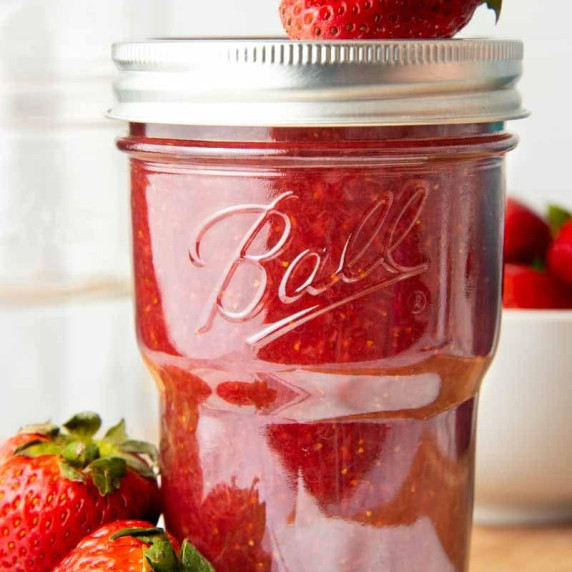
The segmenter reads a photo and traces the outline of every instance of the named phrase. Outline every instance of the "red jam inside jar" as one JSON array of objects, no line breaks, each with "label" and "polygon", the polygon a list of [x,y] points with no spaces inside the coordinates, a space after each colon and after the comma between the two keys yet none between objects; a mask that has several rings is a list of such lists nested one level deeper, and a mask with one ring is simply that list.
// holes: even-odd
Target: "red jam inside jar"
[{"label": "red jam inside jar", "polygon": [[119,143],[131,156],[133,235],[138,339],[145,359],[157,380],[162,404],[161,458],[166,526],[179,538],[189,537],[219,572],[467,572],[472,507],[476,402],[480,383],[494,352],[498,328],[504,188],[503,155],[516,144],[501,123],[397,127],[293,128],[217,128],[131,123],[130,135]]}]

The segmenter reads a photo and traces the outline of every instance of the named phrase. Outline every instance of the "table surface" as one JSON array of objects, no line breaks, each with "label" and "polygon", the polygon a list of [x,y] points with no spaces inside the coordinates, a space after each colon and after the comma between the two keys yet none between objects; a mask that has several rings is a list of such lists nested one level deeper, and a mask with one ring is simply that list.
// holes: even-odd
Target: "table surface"
[{"label": "table surface", "polygon": [[470,572],[572,572],[572,525],[552,528],[492,528],[477,527],[474,531]]}]

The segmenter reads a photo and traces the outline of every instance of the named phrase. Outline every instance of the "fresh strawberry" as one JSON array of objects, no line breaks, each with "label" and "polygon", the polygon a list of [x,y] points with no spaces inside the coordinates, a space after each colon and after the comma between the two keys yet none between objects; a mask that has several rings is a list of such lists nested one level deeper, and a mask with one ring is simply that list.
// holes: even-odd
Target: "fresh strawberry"
[{"label": "fresh strawberry", "polygon": [[161,528],[154,528],[152,524],[142,521],[127,520],[114,522],[103,526],[82,540],[72,552],[55,568],[52,572],[100,572],[104,571],[129,572],[151,571],[156,572],[215,572],[209,562],[188,542],[184,542],[179,554],[177,542]]},{"label": "fresh strawberry", "polygon": [[556,277],[568,286],[572,286],[572,220],[570,220],[563,225],[551,246],[548,252],[547,262],[549,271]]},{"label": "fresh strawberry", "polygon": [[289,37],[295,39],[315,40],[320,39],[326,40],[337,39],[352,40],[361,39],[449,38],[453,36],[469,22],[478,6],[484,4],[496,12],[497,20],[501,10],[502,0],[282,0],[280,6],[280,14],[283,26]]},{"label": "fresh strawberry", "polygon": [[536,260],[543,260],[551,241],[551,235],[549,225],[538,215],[525,205],[514,199],[509,198],[506,205],[504,251],[504,261],[511,263],[532,263]]},{"label": "fresh strawberry", "polygon": [[524,265],[510,264],[504,264],[504,278],[503,307],[508,308],[537,309],[567,309],[572,308],[572,290],[568,288],[558,280],[549,274]]},{"label": "fresh strawberry", "polygon": [[0,569],[15,572],[48,572],[87,534],[104,523],[123,518],[141,518],[155,522],[159,513],[159,494],[154,472],[144,457],[155,458],[155,448],[145,443],[128,440],[123,421],[108,431],[103,440],[94,438],[101,425],[100,417],[93,413],[82,413],[69,420],[62,431],[52,426],[24,430],[23,436],[10,439],[3,447],[4,460],[0,465],[0,546]]}]

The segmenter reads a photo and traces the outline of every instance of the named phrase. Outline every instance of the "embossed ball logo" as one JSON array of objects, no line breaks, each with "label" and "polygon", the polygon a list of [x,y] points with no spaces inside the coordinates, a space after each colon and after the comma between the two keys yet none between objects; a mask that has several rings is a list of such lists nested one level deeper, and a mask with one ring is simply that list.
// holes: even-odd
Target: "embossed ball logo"
[{"label": "embossed ball logo", "polygon": [[[262,347],[301,325],[327,312],[399,282],[421,274],[428,269],[428,261],[408,266],[396,260],[395,253],[418,223],[427,195],[427,182],[411,180],[399,194],[400,200],[390,191],[381,192],[355,226],[348,232],[334,271],[324,262],[331,257],[325,237],[323,246],[302,249],[284,263],[284,270],[278,284],[277,291],[272,293],[286,306],[302,300],[308,301],[304,307],[273,323],[267,324],[259,331],[249,336],[246,342],[257,347]],[[202,222],[195,232],[189,255],[190,263],[199,268],[209,264],[201,255],[202,241],[209,232],[237,215],[253,215],[253,223],[239,241],[214,290],[211,303],[207,305],[198,334],[208,332],[217,316],[229,322],[247,322],[258,314],[271,293],[268,272],[265,264],[283,255],[295,236],[296,229],[287,208],[289,202],[299,200],[294,191],[286,191],[267,204],[241,204],[220,210]],[[237,310],[224,303],[224,293],[231,289],[238,270],[248,264],[258,276],[256,289],[246,304]],[[262,251],[254,246],[271,223],[280,228],[278,237]],[[423,292],[413,292],[408,301],[409,310],[414,314],[422,313],[427,303]],[[322,296],[327,292],[336,295]]]}]

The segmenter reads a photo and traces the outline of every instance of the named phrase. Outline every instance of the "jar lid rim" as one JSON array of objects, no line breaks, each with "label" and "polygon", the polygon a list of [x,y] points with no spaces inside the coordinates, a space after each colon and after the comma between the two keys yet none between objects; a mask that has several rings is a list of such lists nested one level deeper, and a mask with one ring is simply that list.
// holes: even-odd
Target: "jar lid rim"
[{"label": "jar lid rim", "polygon": [[148,40],[118,43],[113,46],[113,58],[119,70],[114,86],[117,102],[109,113],[110,117],[132,122],[201,125],[290,126],[408,125],[506,121],[526,116],[516,84],[522,73],[523,45],[519,40],[490,39],[341,41],[300,42],[279,38],[158,38]]}]

